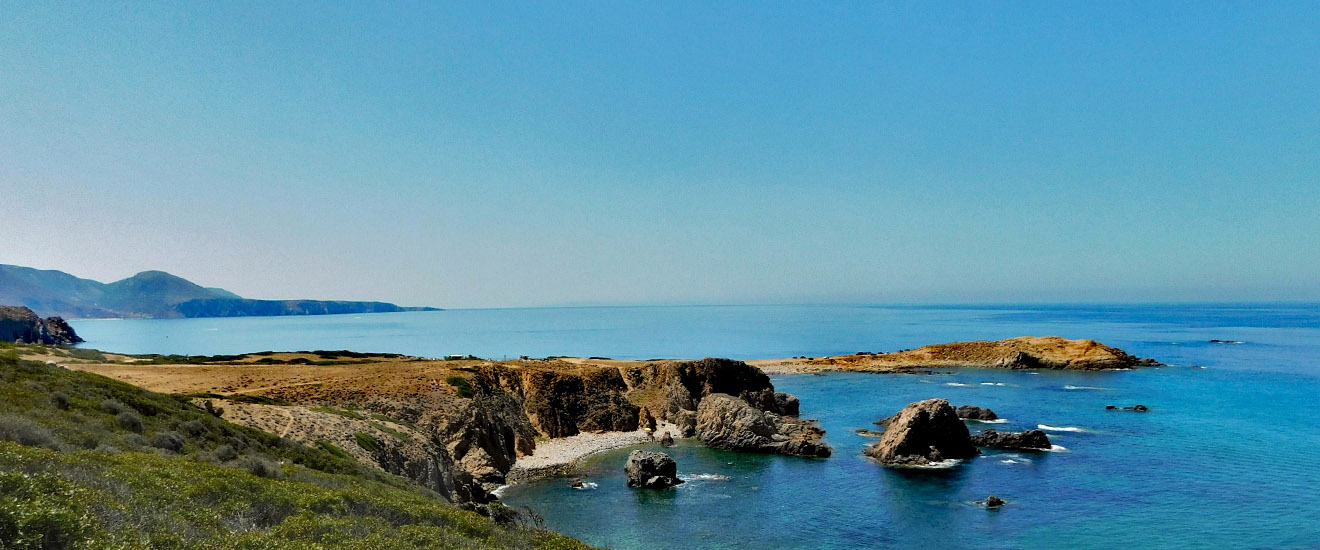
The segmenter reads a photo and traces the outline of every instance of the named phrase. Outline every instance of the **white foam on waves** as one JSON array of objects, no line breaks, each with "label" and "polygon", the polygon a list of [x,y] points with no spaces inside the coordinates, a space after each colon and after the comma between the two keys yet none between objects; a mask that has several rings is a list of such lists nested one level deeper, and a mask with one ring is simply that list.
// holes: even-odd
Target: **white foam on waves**
[{"label": "white foam on waves", "polygon": [[1038,423],[1037,428],[1044,431],[1067,432],[1084,432],[1085,430],[1079,427],[1057,426],[1052,426]]},{"label": "white foam on waves", "polygon": [[944,385],[958,387],[973,387],[973,385],[971,384],[953,382],[949,382]]},{"label": "white foam on waves", "polygon": [[727,481],[731,479],[730,476],[719,474],[694,474],[689,476],[684,477],[684,481]]},{"label": "white foam on waves", "polygon": [[1048,452],[1070,452],[1067,448],[1060,445],[1054,444],[1056,445],[1052,445]]},{"label": "white foam on waves", "polygon": [[986,386],[1004,386],[1007,384],[1000,382],[983,382],[979,385]]},{"label": "white foam on waves", "polygon": [[946,459],[946,460],[934,462],[922,465],[912,465],[900,466],[902,467],[916,469],[929,469],[936,470],[949,469],[954,467],[961,463],[961,460],[957,459]]},{"label": "white foam on waves", "polygon": [[1001,424],[1010,422],[1008,419],[1003,419],[1003,418],[991,420],[983,420],[977,419],[965,418],[964,421],[986,424]]},{"label": "white foam on waves", "polygon": [[1086,386],[1069,385],[1065,385],[1063,389],[1070,390],[1108,390],[1109,388]]}]

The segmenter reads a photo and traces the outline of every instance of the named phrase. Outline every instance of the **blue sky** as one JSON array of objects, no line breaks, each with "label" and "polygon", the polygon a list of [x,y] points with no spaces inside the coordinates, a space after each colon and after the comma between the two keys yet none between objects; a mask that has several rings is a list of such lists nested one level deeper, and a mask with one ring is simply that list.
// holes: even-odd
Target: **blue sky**
[{"label": "blue sky", "polygon": [[1012,3],[554,3],[17,3],[0,5],[0,261],[109,280],[156,268],[251,297],[370,299],[446,307],[682,303],[1319,300],[1320,288],[1320,5],[1313,3],[1016,2]]}]

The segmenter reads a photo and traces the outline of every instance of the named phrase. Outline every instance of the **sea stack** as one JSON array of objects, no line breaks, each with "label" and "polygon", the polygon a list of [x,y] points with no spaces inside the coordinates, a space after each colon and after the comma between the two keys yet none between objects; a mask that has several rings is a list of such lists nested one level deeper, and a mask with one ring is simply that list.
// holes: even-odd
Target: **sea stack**
[{"label": "sea stack", "polygon": [[864,454],[888,466],[922,466],[949,459],[962,459],[977,455],[980,451],[971,441],[969,431],[948,401],[943,399],[930,399],[910,404],[900,411],[889,425],[881,441],[866,448]]},{"label": "sea stack", "polygon": [[664,453],[658,453],[639,450],[634,450],[630,454],[625,465],[625,472],[628,479],[626,484],[630,487],[639,487],[651,489],[665,489],[683,483],[676,475],[676,463],[670,456]]}]

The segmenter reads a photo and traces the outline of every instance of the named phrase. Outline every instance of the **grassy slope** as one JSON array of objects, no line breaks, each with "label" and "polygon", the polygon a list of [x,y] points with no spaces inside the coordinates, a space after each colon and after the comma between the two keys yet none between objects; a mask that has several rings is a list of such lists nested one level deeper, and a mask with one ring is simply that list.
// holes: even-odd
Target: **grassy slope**
[{"label": "grassy slope", "polygon": [[523,527],[508,527],[451,505],[432,492],[342,457],[332,448],[309,448],[266,433],[227,423],[180,398],[155,393],[89,373],[73,372],[36,362],[19,360],[12,349],[0,349],[0,549],[73,548],[310,548],[341,549],[433,548],[582,548],[581,543],[550,532]]}]

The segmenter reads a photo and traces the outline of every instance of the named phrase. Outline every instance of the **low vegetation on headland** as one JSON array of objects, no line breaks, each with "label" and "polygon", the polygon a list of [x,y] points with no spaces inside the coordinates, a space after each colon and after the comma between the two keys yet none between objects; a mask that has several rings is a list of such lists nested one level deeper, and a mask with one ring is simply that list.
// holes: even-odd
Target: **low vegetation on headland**
[{"label": "low vegetation on headland", "polygon": [[5,549],[144,548],[363,549],[402,548],[583,548],[579,542],[545,530],[512,524],[513,512],[498,506],[488,509],[494,520],[454,506],[433,491],[361,463],[333,445],[309,446],[224,420],[189,398],[155,393],[91,373],[71,371],[41,362],[19,359],[13,346],[0,350],[0,544]]}]

